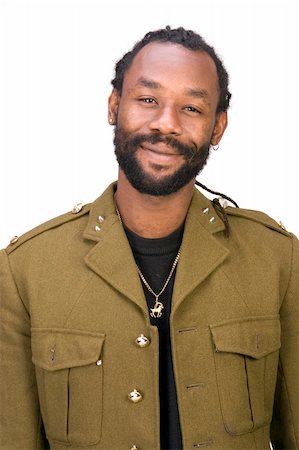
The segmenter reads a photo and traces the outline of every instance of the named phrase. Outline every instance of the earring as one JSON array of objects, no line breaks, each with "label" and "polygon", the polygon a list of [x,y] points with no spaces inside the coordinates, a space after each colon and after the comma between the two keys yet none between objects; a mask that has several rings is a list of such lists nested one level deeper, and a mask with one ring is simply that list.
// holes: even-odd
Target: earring
[{"label": "earring", "polygon": [[212,143],[211,145],[212,149],[215,151],[217,151],[219,148],[219,144],[213,145]]},{"label": "earring", "polygon": [[110,125],[114,124],[114,121],[112,117],[111,117],[108,119],[109,123],[110,124],[112,124]]}]

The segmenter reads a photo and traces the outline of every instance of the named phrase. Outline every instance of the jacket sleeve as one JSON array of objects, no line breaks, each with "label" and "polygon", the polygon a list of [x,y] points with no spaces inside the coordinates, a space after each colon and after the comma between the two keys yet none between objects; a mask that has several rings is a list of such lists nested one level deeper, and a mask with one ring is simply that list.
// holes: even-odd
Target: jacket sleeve
[{"label": "jacket sleeve", "polygon": [[277,381],[276,393],[271,430],[271,440],[274,449],[299,449],[299,242],[295,237],[293,238],[294,244],[293,250],[292,269],[287,292],[282,304],[280,313],[281,317],[281,345]]},{"label": "jacket sleeve", "polygon": [[30,315],[21,299],[12,275],[7,255],[3,249],[0,253],[0,322],[1,328],[0,395],[0,421],[1,450],[9,450],[24,449],[28,450],[49,448],[44,435],[43,426],[40,414],[34,366],[31,361]]}]

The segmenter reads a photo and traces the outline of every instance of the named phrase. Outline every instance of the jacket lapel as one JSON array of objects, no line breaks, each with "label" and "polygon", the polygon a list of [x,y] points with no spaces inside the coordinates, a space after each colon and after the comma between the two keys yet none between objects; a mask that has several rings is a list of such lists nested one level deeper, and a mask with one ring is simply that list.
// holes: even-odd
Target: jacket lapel
[{"label": "jacket lapel", "polygon": [[113,197],[115,191],[112,184],[93,205],[90,212],[89,221],[84,233],[84,238],[97,242],[85,257],[85,262],[89,268],[122,294],[138,305],[147,315],[147,306],[143,291],[136,268],[136,264],[129,244],[122,226],[119,221],[115,208]]},{"label": "jacket lapel", "polygon": [[223,223],[212,206],[210,201],[199,192],[195,191],[188,213],[186,220],[180,260],[178,265],[172,301],[172,310],[173,314],[185,297],[191,292],[211,274],[225,259],[229,252],[216,238],[216,234],[224,231],[225,228]]},{"label": "jacket lapel", "polygon": [[[87,266],[113,287],[140,307],[148,318],[148,310],[141,283],[136,268],[136,264],[129,244],[122,226],[117,216],[113,198],[115,186],[111,184],[100,198],[95,201],[90,210],[89,221],[84,233],[84,238],[96,242],[84,259]],[[228,250],[220,244],[214,235],[224,231],[224,226],[214,209],[209,199],[204,196],[196,189],[187,215],[180,259],[177,269],[172,304],[173,313],[190,292],[210,275],[224,260],[228,254]]]}]

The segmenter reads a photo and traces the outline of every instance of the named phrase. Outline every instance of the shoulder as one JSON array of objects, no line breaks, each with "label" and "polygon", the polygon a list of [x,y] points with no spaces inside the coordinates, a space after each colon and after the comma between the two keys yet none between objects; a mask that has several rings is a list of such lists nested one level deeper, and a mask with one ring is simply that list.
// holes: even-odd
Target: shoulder
[{"label": "shoulder", "polygon": [[239,208],[229,206],[225,207],[225,212],[229,217],[230,221],[234,221],[238,222],[239,226],[248,227],[256,227],[256,225],[269,230],[275,231],[283,235],[289,237],[293,237],[292,233],[288,231],[282,223],[283,222],[278,222],[265,213],[260,211],[248,209]]},{"label": "shoulder", "polygon": [[225,210],[231,230],[232,243],[239,248],[244,244],[249,250],[260,254],[264,252],[274,261],[276,258],[281,261],[284,261],[286,266],[292,265],[292,259],[295,255],[299,256],[299,242],[296,235],[286,229],[283,224],[278,222],[264,212],[249,209],[237,208],[229,206],[225,208]]},{"label": "shoulder", "polygon": [[[216,222],[212,220],[214,217],[210,217],[211,207],[213,208],[213,215],[218,214],[224,224],[226,221],[228,226],[236,232],[243,230],[250,233],[258,230],[274,236],[284,236],[290,238],[295,236],[285,228],[282,222],[278,222],[264,212],[240,207],[230,198],[217,192],[208,190],[213,194],[218,196],[211,199],[207,197],[198,189],[195,190],[191,205],[194,209],[196,214],[200,211],[202,211],[206,217],[210,218],[214,228]],[[222,230],[222,228],[218,226],[218,230]]]},{"label": "shoulder", "polygon": [[14,252],[18,248],[27,242],[45,233],[63,226],[63,225],[71,223],[75,224],[78,220],[88,214],[90,210],[91,204],[84,205],[78,202],[72,209],[72,210],[64,214],[54,218],[34,228],[21,236],[14,236],[11,240],[8,246],[5,250],[7,254]]},{"label": "shoulder", "polygon": [[230,229],[230,238],[221,240],[224,244],[236,257],[239,262],[240,256],[245,262],[246,258],[254,264],[262,263],[261,268],[264,269],[268,264],[269,271],[275,267],[281,275],[285,274],[285,279],[288,280],[293,270],[298,271],[299,261],[299,242],[295,234],[285,229],[284,225],[278,222],[264,212],[236,207],[228,206],[223,202],[224,211],[228,221]]},{"label": "shoulder", "polygon": [[[91,203],[85,205],[78,203],[68,212],[42,224],[21,236],[12,238],[9,245],[5,250],[7,254],[14,253],[16,249],[22,248],[23,252],[16,252],[16,254],[24,253],[28,255],[27,250],[31,250],[29,256],[32,254],[36,255],[36,249],[40,253],[48,249],[48,254],[59,247],[64,248],[67,246],[71,247],[81,242],[83,237],[97,241],[98,237],[96,228],[99,218],[108,217],[112,212],[115,214],[114,194],[115,190],[115,183],[111,183],[101,195]],[[87,228],[90,224],[90,229]]]}]

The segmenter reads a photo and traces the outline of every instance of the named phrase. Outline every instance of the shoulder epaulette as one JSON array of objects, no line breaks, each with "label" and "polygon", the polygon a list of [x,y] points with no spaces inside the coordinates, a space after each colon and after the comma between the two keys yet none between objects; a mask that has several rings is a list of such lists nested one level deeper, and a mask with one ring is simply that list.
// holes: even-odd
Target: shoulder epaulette
[{"label": "shoulder epaulette", "polygon": [[11,253],[21,245],[34,237],[44,232],[76,219],[88,213],[90,209],[91,204],[84,205],[80,203],[74,206],[72,210],[64,214],[47,221],[40,225],[27,232],[20,237],[14,236],[11,240],[6,250],[7,254]]},{"label": "shoulder epaulette", "polygon": [[226,214],[233,216],[240,217],[262,224],[267,227],[271,229],[279,232],[287,236],[292,236],[292,234],[286,230],[282,223],[277,222],[265,213],[259,211],[230,207],[230,206],[225,209]]}]

